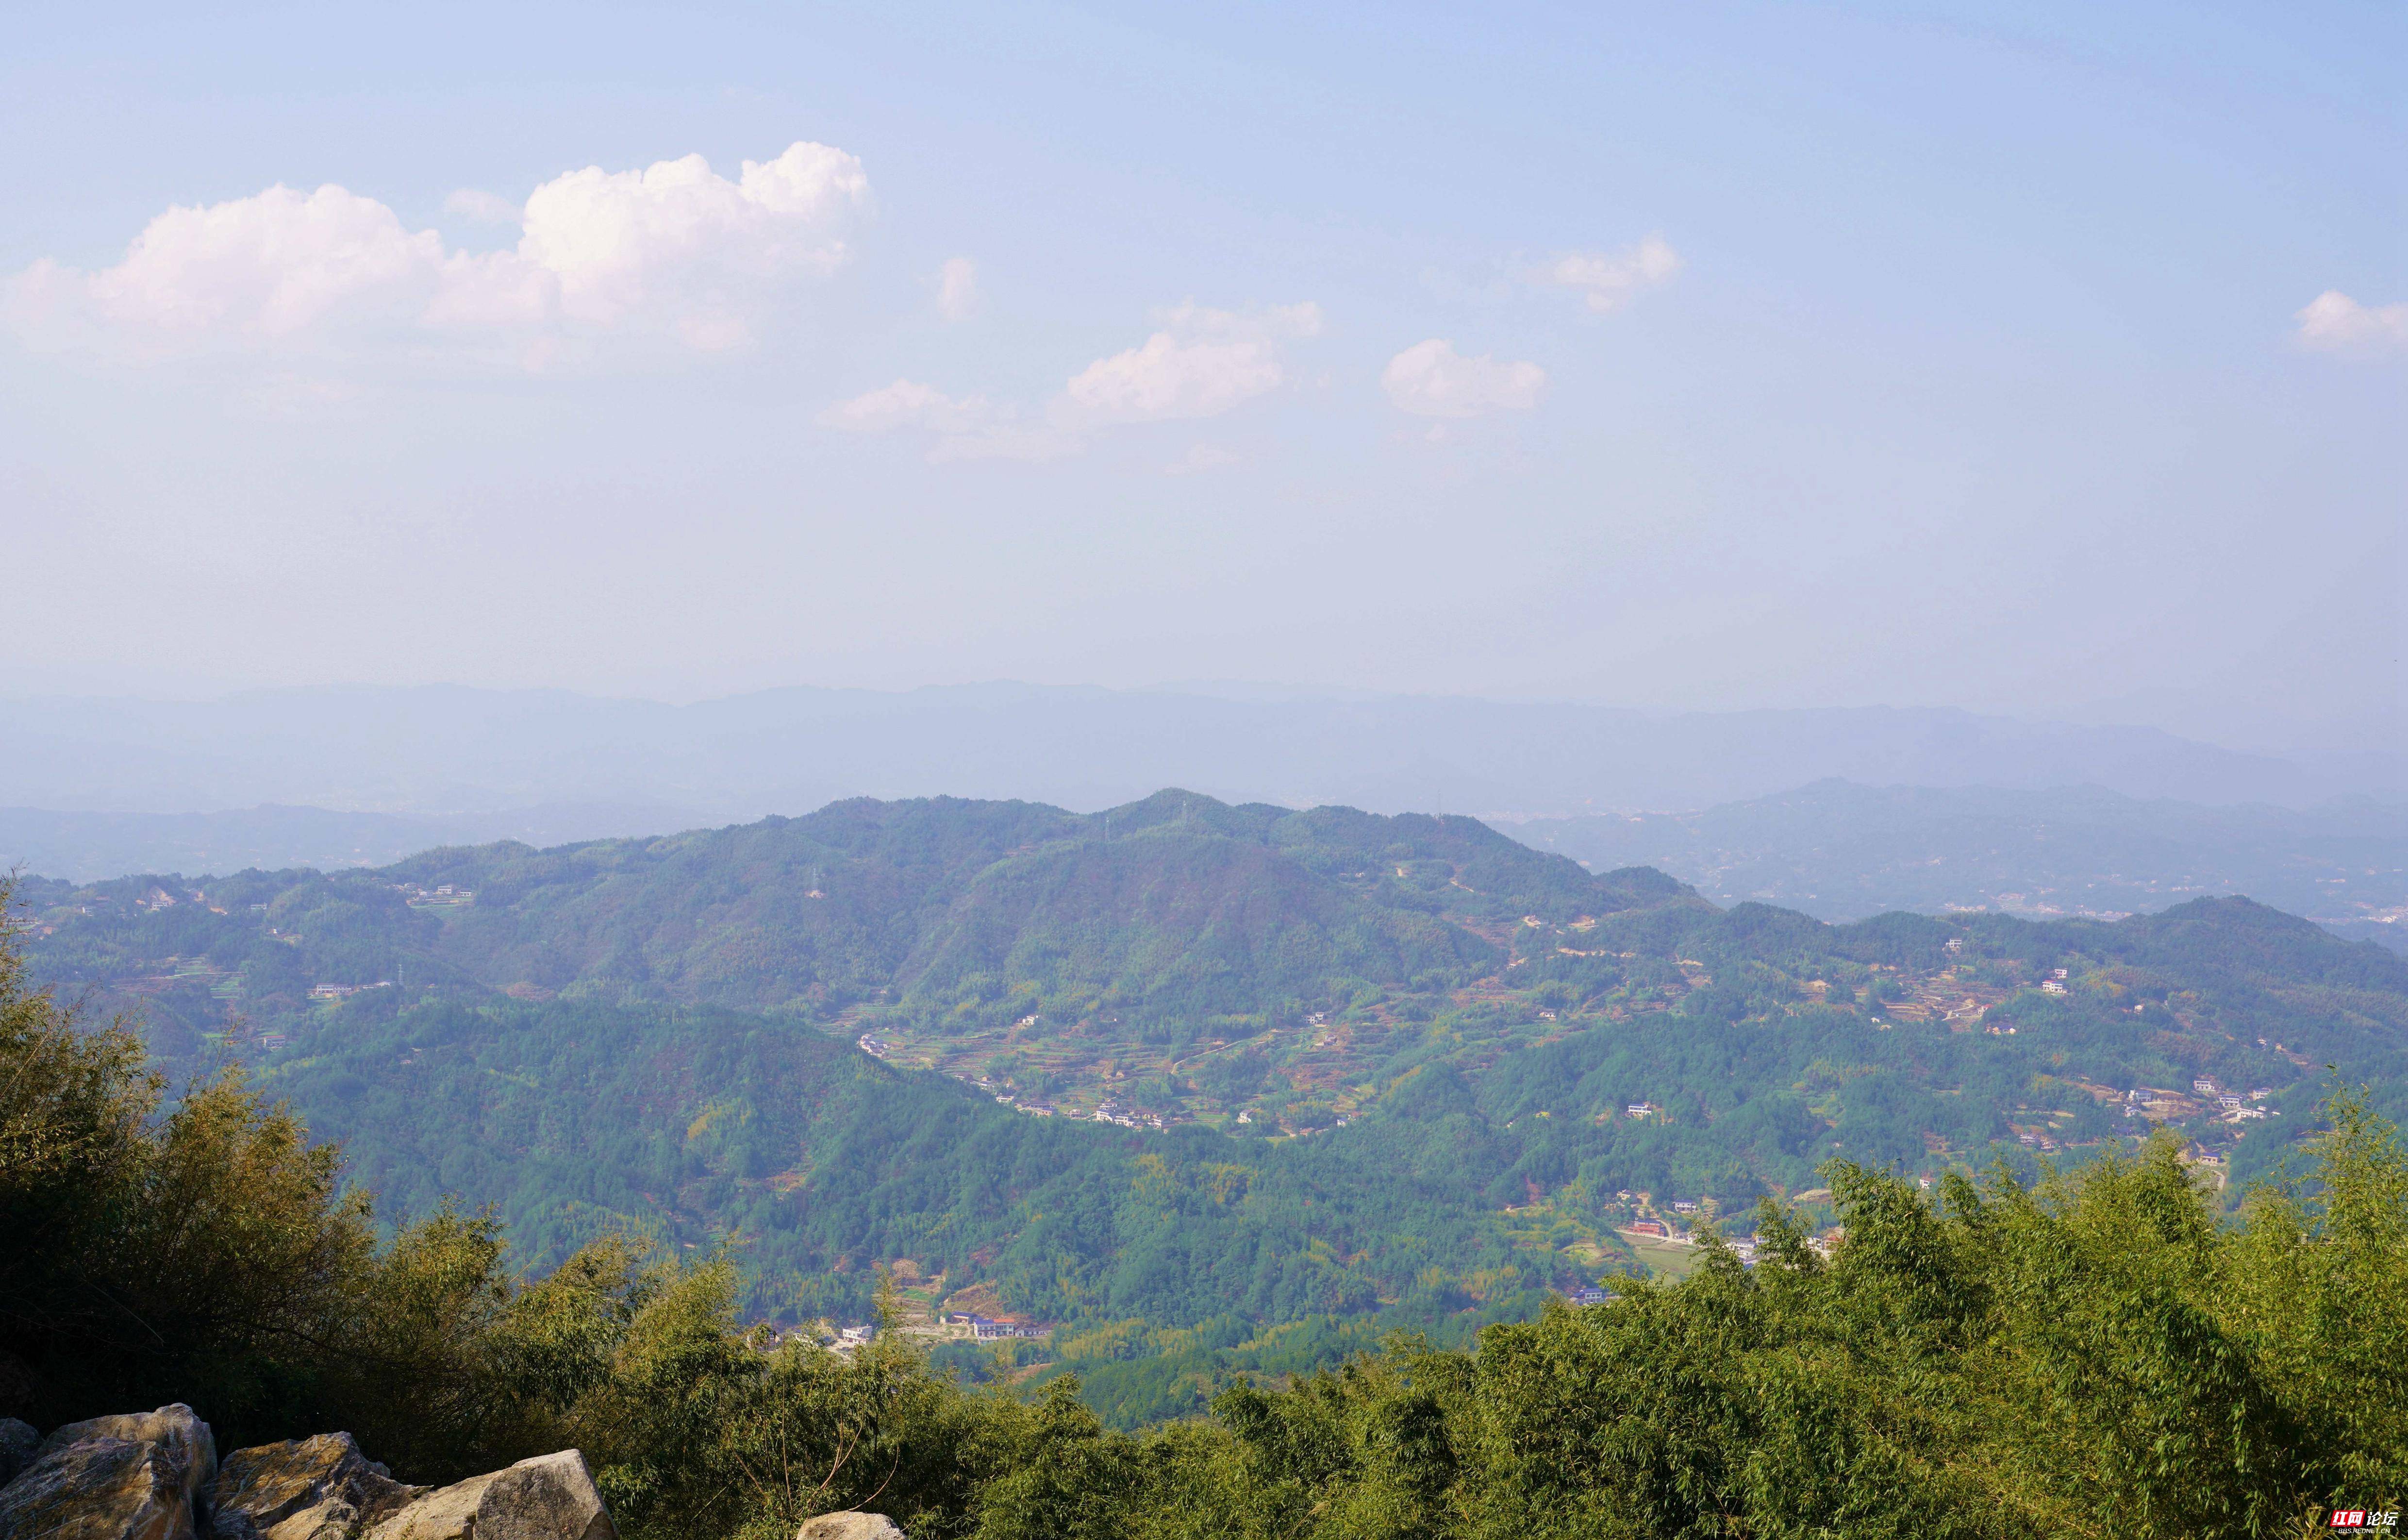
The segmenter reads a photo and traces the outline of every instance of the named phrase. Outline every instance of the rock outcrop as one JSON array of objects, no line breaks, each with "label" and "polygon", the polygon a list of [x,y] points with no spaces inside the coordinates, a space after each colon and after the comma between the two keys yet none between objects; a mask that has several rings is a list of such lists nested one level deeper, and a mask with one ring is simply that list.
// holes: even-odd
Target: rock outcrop
[{"label": "rock outcrop", "polygon": [[210,1429],[185,1405],[174,1404],[155,1411],[99,1418],[56,1429],[38,1446],[33,1461],[0,1490],[0,1540],[195,1540],[195,1501],[215,1475],[215,1449]]},{"label": "rock outcrop", "polygon": [[844,1511],[817,1516],[804,1521],[798,1530],[796,1540],[906,1540],[904,1533],[887,1516],[855,1511]]},{"label": "rock outcrop", "polygon": [[366,1460],[347,1432],[239,1450],[226,1459],[210,1496],[208,1535],[213,1540],[348,1540],[374,1522],[425,1494],[428,1489],[395,1482],[384,1465]]},{"label": "rock outcrop", "polygon": [[430,1492],[377,1522],[364,1533],[363,1540],[616,1540],[616,1533],[581,1453],[573,1449],[523,1461],[506,1469]]},{"label": "rock outcrop", "polygon": [[26,1424],[0,1419],[0,1540],[618,1540],[582,1453],[573,1449],[539,1457],[437,1490],[397,1483],[384,1466],[367,1459],[347,1432],[236,1450],[219,1468],[211,1429],[179,1403],[148,1413],[108,1417],[62,1427],[39,1441]]}]

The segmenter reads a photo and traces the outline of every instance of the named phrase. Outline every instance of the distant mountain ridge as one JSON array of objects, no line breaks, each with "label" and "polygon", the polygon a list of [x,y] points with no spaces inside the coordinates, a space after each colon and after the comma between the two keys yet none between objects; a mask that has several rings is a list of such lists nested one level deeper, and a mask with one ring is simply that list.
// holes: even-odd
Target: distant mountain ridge
[{"label": "distant mountain ridge", "polygon": [[[1699,903],[1692,891],[1653,871],[1592,874],[1566,856],[1536,851],[1470,818],[1238,805],[1172,789],[1096,815],[1022,801],[852,799],[808,815],[648,839],[600,841],[540,850],[515,842],[429,851],[379,871],[124,879],[84,905],[46,955],[64,958],[66,936],[90,936],[92,977],[116,966],[115,927],[132,919],[203,941],[224,929],[298,940],[255,954],[239,986],[244,1010],[263,1020],[308,1009],[308,991],[413,977],[418,983],[827,1015],[865,1001],[895,1000],[924,1013],[985,1021],[1036,1008],[1125,1014],[1133,1023],[1258,1013],[1354,987],[1491,970],[1506,956],[1498,940],[1527,916],[1559,924],[1641,906]],[[31,882],[22,895],[38,907],[66,899],[70,885]],[[425,899],[440,888],[466,894],[456,905]]]},{"label": "distant mountain ridge", "polygon": [[119,813],[192,813],[273,803],[444,818],[558,804],[652,807],[661,829],[797,812],[853,796],[1025,797],[1085,810],[1119,805],[1166,784],[1187,784],[1226,800],[1545,813],[1597,809],[1693,809],[1764,795],[1828,775],[1872,784],[2039,786],[2098,783],[2131,796],[2297,803],[2361,788],[2284,761],[2229,751],[2152,729],[2036,724],[1948,709],[1851,709],[1667,713],[1575,704],[1513,703],[1457,698],[1276,698],[996,684],[895,692],[791,688],[678,706],[546,692],[452,688],[269,690],[193,704],[80,698],[0,701],[0,731],[12,750],[0,768],[0,806]]}]

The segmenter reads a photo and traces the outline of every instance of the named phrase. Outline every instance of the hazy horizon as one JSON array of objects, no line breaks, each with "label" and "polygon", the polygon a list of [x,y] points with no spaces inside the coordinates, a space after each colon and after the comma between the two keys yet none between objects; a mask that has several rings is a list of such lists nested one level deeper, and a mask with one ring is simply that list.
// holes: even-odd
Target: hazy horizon
[{"label": "hazy horizon", "polygon": [[1697,810],[1835,777],[1872,785],[2100,786],[2135,798],[2303,807],[2343,796],[2397,797],[2408,771],[2394,755],[2274,756],[2236,751],[2149,727],[2049,723],[1942,708],[1830,708],[1691,712],[1452,697],[1223,690],[1217,694],[994,684],[900,691],[785,688],[677,704],[557,690],[499,691],[463,686],[280,688],[190,702],[67,697],[0,701],[0,807],[145,813],[241,810],[268,805],[452,817],[548,808],[641,809],[689,825],[797,813],[851,796],[1026,799],[1092,812],[1175,785],[1233,800],[1536,817],[1586,812]]},{"label": "hazy horizon", "polygon": [[1359,10],[1340,7],[1138,17],[1083,8],[566,10],[430,6],[402,24],[306,9],[27,16],[0,68],[0,122],[24,149],[0,173],[0,502],[18,586],[11,692],[188,696],[265,685],[445,683],[699,700],[785,685],[893,687],[1002,678],[1135,690],[1178,680],[1299,681],[1307,690],[1570,700],[1659,710],[1951,706],[2039,721],[2147,725],[2254,754],[2401,751],[2408,277],[2399,266],[2404,125],[2389,66],[2408,47],[2396,7],[2338,7],[2310,28],[2272,8],[1858,7],[1819,11]]},{"label": "hazy horizon", "polygon": [[2345,791],[2408,793],[2408,747],[2376,723],[2290,725],[2242,724],[2219,713],[2216,694],[2166,691],[2054,712],[1978,709],[1951,701],[1876,701],[1813,706],[1781,704],[1698,709],[1544,693],[1391,690],[1359,686],[1226,679],[1182,679],[1122,686],[1079,682],[1062,684],[1000,677],[965,678],[894,685],[788,683],[722,693],[586,689],[562,684],[498,685],[445,681],[396,684],[341,679],[216,688],[193,685],[105,691],[0,688],[0,705],[198,706],[312,695],[341,697],[387,693],[434,697],[446,693],[535,699],[548,697],[630,706],[695,707],[790,695],[902,698],[1022,690],[1062,696],[1181,697],[1247,703],[1454,702],[1629,713],[1637,718],[1947,712],[2041,727],[2142,728],[2238,754],[2323,766],[2347,765]]}]

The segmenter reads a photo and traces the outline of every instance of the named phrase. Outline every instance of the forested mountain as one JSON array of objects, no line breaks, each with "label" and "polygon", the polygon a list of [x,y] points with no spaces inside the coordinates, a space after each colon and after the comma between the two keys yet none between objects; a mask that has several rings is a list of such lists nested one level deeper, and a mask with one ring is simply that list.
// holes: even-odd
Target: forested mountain
[{"label": "forested mountain", "polygon": [[309,1111],[320,1134],[343,1139],[356,1177],[399,1215],[429,1213],[445,1193],[497,1202],[529,1263],[548,1269],[585,1242],[629,1227],[674,1246],[724,1239],[757,1282],[751,1300],[767,1316],[867,1319],[878,1263],[903,1259],[960,1287],[983,1280],[1018,1312],[1045,1320],[1136,1317],[1182,1328],[1224,1316],[1262,1323],[1380,1309],[1485,1269],[1523,1290],[1579,1280],[1577,1264],[1523,1259],[1482,1188],[1493,1161],[1460,1164],[1350,1144],[1235,1143],[1197,1127],[1154,1138],[1088,1121],[1023,1116],[938,1075],[894,1069],[797,1023],[723,1012],[553,1003],[487,1009],[428,1003],[379,1021],[337,1015],[264,1069],[262,1087]]},{"label": "forested mountain", "polygon": [[[82,1028],[25,982],[15,938],[0,939],[0,1415],[10,1463],[39,1457],[9,1488],[11,1514],[89,1517],[102,1497],[185,1518],[173,1450],[130,1480],[99,1441],[36,1448],[39,1427],[88,1437],[101,1407],[179,1403],[207,1417],[247,1481],[219,1482],[220,1518],[315,1500],[309,1446],[257,1446],[310,1433],[357,1461],[354,1434],[408,1482],[440,1483],[568,1445],[630,1540],[767,1540],[820,1513],[882,1508],[921,1536],[1254,1537],[1936,1533],[1972,1536],[2202,1536],[2384,1531],[2408,1478],[2408,1419],[2388,1389],[2408,1310],[2408,1151],[2355,1093],[2331,1097],[2296,1181],[2257,1188],[2234,1217],[2172,1135],[2035,1183],[1950,1173],[1933,1192],[1842,1159],[1826,1167],[1846,1233],[1814,1236],[1799,1209],[1760,1204],[1749,1241],[1707,1240],[1684,1281],[1616,1278],[1612,1296],[1453,1308],[1425,1273],[1420,1304],[1265,1328],[1228,1311],[1186,1328],[1090,1319],[1000,1345],[932,1325],[909,1303],[944,1290],[907,1257],[883,1265],[874,1341],[770,1331],[738,1303],[739,1260],[606,1232],[543,1273],[520,1273],[496,1218],[442,1206],[380,1240],[331,1145],[228,1072],[188,1089],[170,1110],[128,1033]],[[1159,1140],[1117,1170],[1096,1158],[1100,1131],[1024,1120],[985,1154],[983,1186],[1037,1189],[1046,1207],[1003,1217],[1059,1280],[1101,1210],[1154,1216],[1131,1246],[1154,1281],[1226,1290],[1326,1278],[1338,1254],[1317,1174],[1365,1193],[1346,1220],[1422,1185],[1411,1170],[1188,1162],[1205,1133]],[[924,1174],[938,1141],[897,1141],[915,1089],[827,1044],[797,1076],[769,1068],[794,1048],[740,1019],[692,1023],[710,1043],[555,1005],[519,1019],[423,1020],[408,1043],[359,1041],[362,1068],[398,1050],[424,1074],[407,1100],[475,1104],[482,1077],[538,1080],[463,1057],[516,1035],[535,1047],[500,1053],[595,1096],[594,1122],[658,1135],[642,1104],[695,1069],[717,1084],[761,1067],[870,1147],[828,1152],[911,1202],[879,1244],[943,1250],[927,1219],[949,1202],[973,1226],[995,1212]],[[1254,1271],[1170,1243],[1239,1223],[1263,1186],[1301,1200],[1309,1249],[1263,1248]],[[576,1115],[556,1094],[519,1133],[556,1156]],[[507,1531],[527,1507],[478,1503],[477,1531]],[[975,1394],[960,1382],[1010,1370],[1020,1393]],[[856,1120],[836,1106],[888,1101],[906,1115]],[[130,1417],[99,1426],[122,1449],[145,1429]],[[284,1527],[357,1513],[339,1497]],[[980,1282],[948,1303],[992,1299]]]},{"label": "forested mountain", "polygon": [[1600,870],[1643,863],[1679,875],[1719,902],[1765,900],[1839,921],[1891,911],[1993,910],[2033,917],[2073,915],[2115,917],[2207,896],[2242,895],[2315,919],[2344,935],[2408,948],[2408,803],[2352,798],[2300,810],[2258,803],[2219,807],[2126,796],[2098,785],[2024,790],[1998,787],[1878,786],[1830,779],[1778,794],[1692,812],[1577,816],[1499,823],[1499,827],[1533,846],[1570,855]]},{"label": "forested mountain", "polygon": [[129,878],[82,888],[31,881],[22,892],[46,931],[36,957],[50,977],[134,988],[187,1032],[162,1044],[172,1057],[235,1014],[266,1031],[311,1009],[310,994],[374,986],[719,1005],[825,1017],[878,1000],[899,1000],[912,1020],[993,1023],[1034,1006],[1194,1040],[1214,1015],[1297,1017],[1305,1004],[1350,1000],[1358,987],[1462,981],[1498,969],[1511,930],[1526,914],[1567,924],[1645,903],[1698,901],[1678,885],[1648,871],[1593,876],[1570,860],[1531,851],[1472,820],[1224,805],[1182,792],[1169,792],[1095,816],[1022,802],[843,802],[809,816],[652,840],[599,842],[540,852],[512,843],[430,852],[380,871]]},{"label": "forested mountain", "polygon": [[1920,1179],[2002,1160],[2086,1159],[2168,1125],[2230,1197],[2290,1156],[2333,1065],[2395,1110],[2408,1072],[2408,960],[2243,900],[2202,900],[2117,922],[1891,914],[1842,927],[1756,903],[1722,911],[1654,871],[1593,874],[1467,819],[1239,806],[1172,791],[1097,815],[1009,801],[840,802],[812,815],[657,840],[438,850],[385,870],[20,885],[36,974],[95,1014],[139,1006],[153,1050],[178,1077],[231,1056],[345,1147],[352,1173],[402,1219],[450,1195],[498,1206],[530,1263],[628,1227],[676,1247],[730,1245],[760,1315],[859,1317],[882,1264],[1045,1324],[1097,1395],[1134,1417],[1190,1404],[1219,1366],[1308,1351],[1265,1327],[1340,1332],[1410,1320],[1443,1333],[1634,1264],[1678,1274],[1696,1260],[1682,1232],[1774,1195],[1815,1227],[1837,1217],[1818,1170],[1836,1156]]}]

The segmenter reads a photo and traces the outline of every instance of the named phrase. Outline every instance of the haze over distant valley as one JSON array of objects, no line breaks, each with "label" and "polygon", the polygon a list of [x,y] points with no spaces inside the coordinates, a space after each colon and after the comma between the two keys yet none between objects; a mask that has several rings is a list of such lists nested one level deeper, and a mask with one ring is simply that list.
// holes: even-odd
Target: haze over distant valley
[{"label": "haze over distant valley", "polygon": [[1177,783],[1236,800],[1481,814],[1518,840],[1607,868],[1654,864],[1724,903],[1762,899],[1837,920],[1894,909],[2115,916],[2208,896],[2242,893],[2353,935],[2408,945],[2408,809],[2385,761],[2302,763],[2234,752],[2150,728],[2038,724],[1947,709],[1662,713],[1570,704],[1294,692],[1110,691],[997,684],[902,692],[782,690],[681,706],[569,694],[437,688],[254,692],[204,703],[55,698],[0,703],[14,753],[0,764],[0,863],[46,876],[88,881],[132,873],[382,866],[434,847],[513,840],[537,848],[801,814],[852,796],[1009,797],[1094,810]]},{"label": "haze over distant valley", "polygon": [[1689,813],[1610,814],[1498,822],[1503,830],[1530,844],[1573,856],[1596,871],[1640,863],[1662,868],[1721,903],[1765,900],[1837,921],[1897,910],[1937,913],[1991,910],[2037,917],[2082,915],[2113,919],[2203,897],[2240,894],[2314,919],[2337,933],[2408,951],[2408,801],[2346,798],[2299,810],[2255,803],[2217,807],[2124,796],[2095,785],[2038,790],[1977,787],[1867,786],[1832,779],[1780,794]]},{"label": "haze over distant valley", "polygon": [[679,826],[804,812],[849,795],[1022,797],[1095,810],[1174,784],[1239,799],[1530,816],[1598,811],[1695,810],[1836,777],[1874,784],[2049,786],[2093,784],[2132,797],[2305,805],[2336,795],[2397,791],[2408,770],[2378,755],[2332,761],[2243,753],[2148,727],[2061,724],[1933,707],[1671,712],[1445,696],[1094,689],[996,684],[894,692],[790,688],[676,705],[554,691],[361,687],[254,691],[200,702],[63,697],[0,701],[0,807],[132,813],[217,812],[270,803],[437,818],[584,807],[595,813],[545,814],[529,824],[567,838],[582,817],[595,836]]}]

